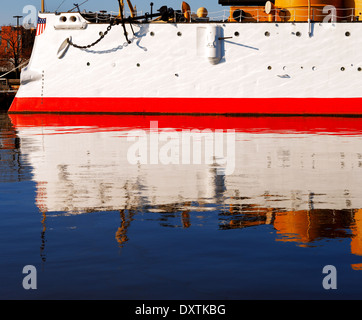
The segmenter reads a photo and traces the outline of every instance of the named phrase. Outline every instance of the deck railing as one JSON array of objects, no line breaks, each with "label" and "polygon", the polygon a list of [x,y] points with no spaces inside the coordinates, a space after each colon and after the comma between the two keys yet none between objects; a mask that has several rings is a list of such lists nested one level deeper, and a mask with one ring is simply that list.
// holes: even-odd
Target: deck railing
[{"label": "deck railing", "polygon": [[[281,22],[308,21],[308,17],[313,21],[334,22],[341,21],[345,22],[362,21],[362,8],[335,8],[331,6],[317,8],[315,7],[310,7],[310,13],[308,16],[308,7],[289,8],[283,9],[276,8],[271,10],[270,14],[266,14],[263,7],[249,7],[244,13],[237,17],[230,17],[230,9],[213,12],[209,12],[206,19],[198,18],[196,12],[191,11],[190,14],[192,21],[209,21],[214,22],[218,21],[227,22],[263,22],[267,21],[272,22]],[[106,12],[94,12],[99,23],[108,20],[107,16],[117,16],[119,12],[114,12],[110,11]],[[138,11],[136,15],[140,16],[144,15],[143,11]],[[125,11],[125,16],[130,16],[130,12]]]}]

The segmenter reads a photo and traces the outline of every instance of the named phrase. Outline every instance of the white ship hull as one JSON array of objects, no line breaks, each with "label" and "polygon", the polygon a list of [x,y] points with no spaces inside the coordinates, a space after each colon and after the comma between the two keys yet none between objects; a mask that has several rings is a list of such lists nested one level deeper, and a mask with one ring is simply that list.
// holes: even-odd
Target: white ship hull
[{"label": "white ship hull", "polygon": [[[89,45],[99,38],[100,32],[105,32],[109,25],[89,23],[79,13],[51,14],[41,13],[40,18],[46,18],[46,26],[42,34],[37,36],[29,65],[22,71],[21,86],[9,112],[91,112],[162,113],[303,114],[362,114],[362,59],[362,40],[359,36],[362,26],[359,22],[331,23],[277,22],[261,23],[145,23],[133,24],[134,34],[129,23],[125,25],[131,43],[127,43],[121,25],[115,25],[97,45],[87,49],[81,49],[68,45],[66,39],[77,45]],[[67,23],[60,20],[63,16],[67,18]]]}]

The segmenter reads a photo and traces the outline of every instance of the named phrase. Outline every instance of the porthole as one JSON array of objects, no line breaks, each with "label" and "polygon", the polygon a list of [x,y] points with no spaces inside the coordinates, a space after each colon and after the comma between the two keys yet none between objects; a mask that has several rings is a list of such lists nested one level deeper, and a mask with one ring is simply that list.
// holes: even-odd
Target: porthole
[{"label": "porthole", "polygon": [[315,71],[316,69],[315,65],[314,67],[313,65],[312,70]]},{"label": "porthole", "polygon": [[348,30],[346,33],[345,31],[345,36],[348,37],[350,36],[350,32]]},{"label": "porthole", "polygon": [[74,16],[71,16],[70,19],[71,22],[76,22],[77,20],[78,19]]},{"label": "porthole", "polygon": [[177,32],[177,36],[181,37],[182,35],[182,33],[181,32]]},{"label": "porthole", "polygon": [[239,32],[236,31],[234,34],[237,38],[239,36]]},{"label": "porthole", "polygon": [[137,67],[140,67],[140,63],[137,63]]},{"label": "porthole", "polygon": [[68,19],[64,16],[61,16],[59,20],[61,21],[59,22],[66,22],[67,20]]},{"label": "porthole", "polygon": [[156,35],[155,34],[155,33],[151,31],[150,34],[152,36]]},{"label": "porthole", "polygon": [[267,37],[269,37],[270,36],[270,32],[267,31],[263,34]]},{"label": "porthole", "polygon": [[345,71],[345,68],[343,67],[340,68],[341,71]]},{"label": "porthole", "polygon": [[296,32],[296,36],[300,37],[301,36],[301,32],[297,31],[299,32]]},{"label": "porthole", "polygon": [[90,62],[87,62],[87,66],[90,66]]},{"label": "porthole", "polygon": [[362,71],[362,68],[360,67],[357,68],[358,71]]},{"label": "porthole", "polygon": [[270,66],[268,66],[267,69],[270,70],[273,68]]}]

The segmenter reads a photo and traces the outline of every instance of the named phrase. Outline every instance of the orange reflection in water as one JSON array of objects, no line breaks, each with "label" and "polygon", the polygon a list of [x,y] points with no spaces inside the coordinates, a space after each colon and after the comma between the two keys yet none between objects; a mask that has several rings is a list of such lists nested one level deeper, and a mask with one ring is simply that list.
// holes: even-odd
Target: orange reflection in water
[{"label": "orange reflection in water", "polygon": [[350,237],[346,229],[353,220],[351,216],[353,213],[343,211],[337,213],[330,210],[318,210],[308,211],[304,210],[302,211],[277,213],[273,224],[278,233],[281,237],[278,241],[288,241],[299,242],[303,244],[307,244],[326,237],[335,238],[339,238]]},{"label": "orange reflection in water", "polygon": [[[351,251],[352,254],[358,255],[362,255],[362,209],[360,209],[355,212],[354,217],[354,222],[351,228],[352,232]],[[354,265],[354,269],[355,268],[361,269],[361,265]]]},{"label": "orange reflection in water", "polygon": [[[287,242],[294,242],[301,247],[309,247],[318,245],[318,241],[325,239],[351,238],[350,251],[352,255],[362,256],[362,209],[349,209],[339,210],[319,209],[295,211],[285,211],[280,212],[278,208],[258,208],[258,206],[249,205],[243,208],[246,214],[242,215],[243,211],[230,205],[230,211],[223,214],[224,217],[230,217],[227,225],[223,224],[221,229],[232,229],[250,227],[254,227],[259,225],[270,224],[275,228],[277,235],[276,241]],[[362,270],[362,262],[350,265],[355,270]]]}]

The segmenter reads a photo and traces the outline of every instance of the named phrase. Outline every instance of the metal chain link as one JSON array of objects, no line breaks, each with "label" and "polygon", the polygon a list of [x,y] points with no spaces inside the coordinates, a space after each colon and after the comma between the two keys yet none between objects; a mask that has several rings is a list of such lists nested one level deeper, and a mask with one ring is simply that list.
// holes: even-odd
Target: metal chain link
[{"label": "metal chain link", "polygon": [[94,42],[88,45],[84,46],[82,46],[75,44],[68,38],[68,43],[72,46],[76,48],[83,49],[91,48],[92,47],[99,43],[108,33],[112,28],[114,26],[119,24],[120,22],[116,20],[113,20],[109,25],[104,33],[102,33],[99,39],[98,39]]}]

